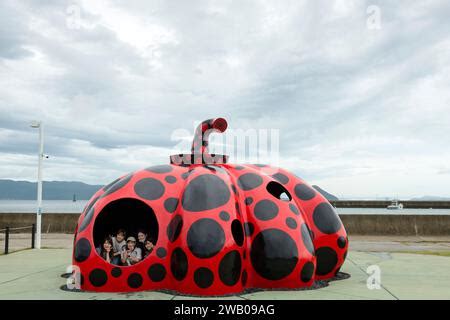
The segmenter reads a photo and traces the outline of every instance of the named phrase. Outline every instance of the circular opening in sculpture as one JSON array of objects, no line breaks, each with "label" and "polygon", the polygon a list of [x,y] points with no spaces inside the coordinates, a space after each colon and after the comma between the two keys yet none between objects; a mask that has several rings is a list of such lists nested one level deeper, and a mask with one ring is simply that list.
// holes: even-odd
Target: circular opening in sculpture
[{"label": "circular opening in sculpture", "polygon": [[[131,198],[123,198],[111,202],[106,205],[99,214],[95,221],[93,232],[93,238],[97,254],[106,260],[106,254],[104,248],[105,239],[115,237],[117,240],[117,234],[120,229],[125,231],[124,239],[125,249],[128,249],[130,254],[137,256],[137,252],[140,251],[140,260],[136,262],[127,258],[122,261],[122,255],[113,256],[110,262],[115,265],[126,266],[136,264],[145,259],[149,254],[155,254],[154,250],[146,251],[145,243],[140,243],[139,237],[140,233],[146,234],[146,239],[149,239],[155,247],[158,239],[159,228],[157,219],[152,208],[142,201]],[[135,248],[139,248],[140,250],[129,249],[127,241],[131,236],[136,240],[135,244]],[[113,245],[112,251],[119,252],[115,248],[119,247],[123,249],[123,245],[114,245],[117,241],[113,241]]]}]

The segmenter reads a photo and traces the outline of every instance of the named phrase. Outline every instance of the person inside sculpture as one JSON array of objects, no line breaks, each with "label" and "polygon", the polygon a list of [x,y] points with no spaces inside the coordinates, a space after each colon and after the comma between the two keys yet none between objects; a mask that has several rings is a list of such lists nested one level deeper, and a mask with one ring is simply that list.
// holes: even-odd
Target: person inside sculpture
[{"label": "person inside sculpture", "polygon": [[111,263],[112,263],[113,259],[113,246],[111,236],[110,238],[109,236],[105,238],[101,246],[96,248],[97,253],[104,259],[108,262]]},{"label": "person inside sculpture", "polygon": [[151,253],[153,251],[154,245],[151,239],[146,239],[145,241],[144,252],[143,250],[144,254],[143,253],[144,258],[148,257]]},{"label": "person inside sculpture", "polygon": [[125,236],[126,238],[126,231],[123,229],[119,229],[116,233],[115,237],[111,237],[113,246],[113,259],[111,263],[117,265],[121,264],[120,263],[122,250],[126,245]]},{"label": "person inside sculpture", "polygon": [[127,241],[126,242],[126,246],[122,251],[121,257],[121,261],[123,265],[133,265],[139,262],[142,258],[142,253],[141,249],[136,247],[136,239],[133,237],[128,237]]},{"label": "person inside sculpture", "polygon": [[145,248],[145,242],[147,238],[147,235],[145,231],[141,229],[138,232],[138,238],[137,247],[140,248],[142,253],[144,252]]}]

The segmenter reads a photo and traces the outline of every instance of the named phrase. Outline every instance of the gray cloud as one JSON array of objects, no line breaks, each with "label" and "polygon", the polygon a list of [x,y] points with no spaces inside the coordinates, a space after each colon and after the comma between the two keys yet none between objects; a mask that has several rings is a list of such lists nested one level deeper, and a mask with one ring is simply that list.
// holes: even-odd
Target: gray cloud
[{"label": "gray cloud", "polygon": [[[36,133],[28,125],[31,119],[38,118],[45,122],[47,152],[54,156],[46,163],[46,179],[80,180],[91,183],[105,183],[120,174],[154,163],[165,162],[177,142],[170,139],[173,131],[180,128],[192,131],[194,122],[217,116],[227,117],[230,128],[280,129],[280,165],[339,195],[363,195],[388,194],[410,196],[428,194],[445,195],[449,187],[448,170],[443,170],[442,163],[450,161],[449,108],[450,30],[448,1],[413,1],[403,4],[386,1],[339,1],[221,2],[203,1],[195,3],[166,1],[21,1],[2,1],[0,8],[0,178],[34,179],[35,171],[33,159],[36,149]],[[381,9],[381,30],[367,29],[367,7],[374,4]],[[75,15],[68,8],[79,8],[80,20]],[[75,28],[68,27],[68,22],[75,22]]]}]

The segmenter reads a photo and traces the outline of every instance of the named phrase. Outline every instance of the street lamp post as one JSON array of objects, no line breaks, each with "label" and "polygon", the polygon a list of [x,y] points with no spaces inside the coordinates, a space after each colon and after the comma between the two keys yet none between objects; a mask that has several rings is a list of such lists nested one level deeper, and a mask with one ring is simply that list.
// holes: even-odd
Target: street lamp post
[{"label": "street lamp post", "polygon": [[30,124],[32,128],[39,128],[39,142],[38,165],[38,169],[37,192],[37,200],[36,233],[36,238],[35,240],[36,248],[39,249],[41,248],[41,229],[42,207],[42,163],[44,155],[44,145],[43,126],[42,122],[38,121],[34,121]]}]

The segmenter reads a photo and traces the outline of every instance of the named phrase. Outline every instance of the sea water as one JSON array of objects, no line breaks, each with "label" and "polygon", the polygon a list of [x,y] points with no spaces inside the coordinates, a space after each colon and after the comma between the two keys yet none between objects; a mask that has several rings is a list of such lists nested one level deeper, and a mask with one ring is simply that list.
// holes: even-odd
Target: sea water
[{"label": "sea water", "polygon": [[[368,215],[379,214],[384,214],[388,215],[392,214],[411,215],[425,215],[429,214],[440,215],[450,215],[450,209],[413,209],[393,210],[389,210],[382,208],[336,208],[337,212],[341,215],[364,214]],[[43,213],[47,213],[51,214],[58,213],[67,213],[80,214],[83,210],[88,201],[86,200],[78,200],[74,202],[71,200],[43,200]],[[0,200],[0,213],[32,213],[36,212],[36,201],[32,200]]]}]

